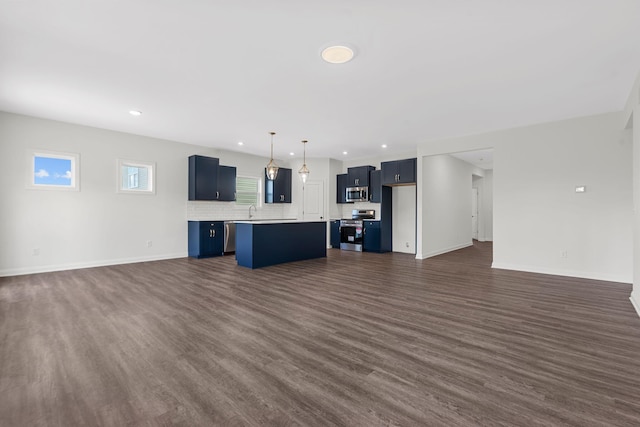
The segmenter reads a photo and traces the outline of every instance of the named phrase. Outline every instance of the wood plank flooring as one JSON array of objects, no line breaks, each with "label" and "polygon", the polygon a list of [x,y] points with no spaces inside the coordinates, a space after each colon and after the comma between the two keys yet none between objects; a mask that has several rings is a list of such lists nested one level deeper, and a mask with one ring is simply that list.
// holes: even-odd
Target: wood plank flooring
[{"label": "wood plank flooring", "polygon": [[477,243],[472,247],[419,262],[412,255],[361,253],[329,250],[327,258],[251,270],[236,266],[233,256],[200,260],[181,259],[4,278],[0,279],[0,426],[123,426],[127,425],[316,426],[471,426],[640,425],[640,320],[629,302],[630,285],[490,269],[491,243]]}]

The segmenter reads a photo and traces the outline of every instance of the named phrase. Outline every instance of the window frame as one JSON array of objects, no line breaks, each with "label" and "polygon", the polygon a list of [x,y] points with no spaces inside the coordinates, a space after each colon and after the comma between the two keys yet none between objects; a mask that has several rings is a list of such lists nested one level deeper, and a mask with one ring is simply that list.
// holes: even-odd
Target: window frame
[{"label": "window frame", "polygon": [[[262,199],[263,197],[262,187],[263,183],[261,178],[257,176],[243,175],[236,175],[236,196],[235,207],[245,209],[248,207],[253,205],[257,209],[261,208],[263,203]],[[256,180],[256,195],[257,203],[247,204],[238,203],[238,195],[240,192],[238,191],[237,180],[239,178],[252,179]]]},{"label": "window frame", "polygon": [[[116,176],[116,192],[120,194],[156,195],[156,162],[131,160],[123,159],[117,159]],[[124,167],[147,168],[148,170],[148,185],[151,189],[139,189],[123,188],[122,173]],[[138,181],[139,183],[139,176]]]},{"label": "window frame", "polygon": [[[68,191],[80,191],[80,157],[79,153],[61,152],[36,149],[29,149],[27,155],[27,188],[41,190]],[[35,166],[36,158],[45,158],[69,160],[71,163],[70,170],[71,176],[69,185],[41,184],[36,182],[36,170]]]}]

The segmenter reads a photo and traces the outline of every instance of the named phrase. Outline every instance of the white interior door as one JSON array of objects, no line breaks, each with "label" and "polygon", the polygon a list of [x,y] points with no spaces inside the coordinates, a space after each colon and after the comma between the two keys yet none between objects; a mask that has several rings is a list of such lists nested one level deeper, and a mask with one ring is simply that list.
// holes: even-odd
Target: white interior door
[{"label": "white interior door", "polygon": [[472,222],[472,239],[478,240],[478,188],[472,188],[471,196],[472,198],[472,210],[471,214]]},{"label": "white interior door", "polygon": [[303,191],[303,214],[302,216],[304,220],[324,220],[324,185],[323,181],[308,181],[304,184]]}]

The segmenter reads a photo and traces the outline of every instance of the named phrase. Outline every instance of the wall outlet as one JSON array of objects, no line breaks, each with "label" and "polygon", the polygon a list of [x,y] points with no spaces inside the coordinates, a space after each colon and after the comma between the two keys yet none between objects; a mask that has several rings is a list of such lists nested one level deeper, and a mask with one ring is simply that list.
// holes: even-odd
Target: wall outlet
[{"label": "wall outlet", "polygon": [[153,243],[151,240],[147,240],[146,244],[148,248],[152,247]]},{"label": "wall outlet", "polygon": [[33,248],[32,253],[33,256],[38,256],[40,253],[40,248]]},{"label": "wall outlet", "polygon": [[561,258],[568,258],[568,251],[564,250],[561,253]]},{"label": "wall outlet", "polygon": [[409,242],[405,242],[406,247],[409,248],[410,244],[409,246]]}]

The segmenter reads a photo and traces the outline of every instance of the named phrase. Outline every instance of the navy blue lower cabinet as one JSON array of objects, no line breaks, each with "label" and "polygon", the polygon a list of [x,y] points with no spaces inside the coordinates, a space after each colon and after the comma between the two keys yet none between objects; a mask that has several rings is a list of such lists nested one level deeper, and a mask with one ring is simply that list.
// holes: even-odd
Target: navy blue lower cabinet
[{"label": "navy blue lower cabinet", "polygon": [[217,256],[223,255],[224,243],[224,222],[220,221],[188,221],[188,254],[190,257],[201,258]]},{"label": "navy blue lower cabinet", "polygon": [[363,251],[381,252],[381,230],[380,221],[364,221]]},{"label": "navy blue lower cabinet", "polygon": [[325,257],[327,249],[326,244],[327,225],[325,221],[317,222],[292,222],[272,223],[250,222],[236,222],[236,258],[238,265],[254,269],[282,263]]},{"label": "navy blue lower cabinet", "polygon": [[331,247],[339,249],[340,247],[340,220],[332,220],[330,226],[330,239]]}]

